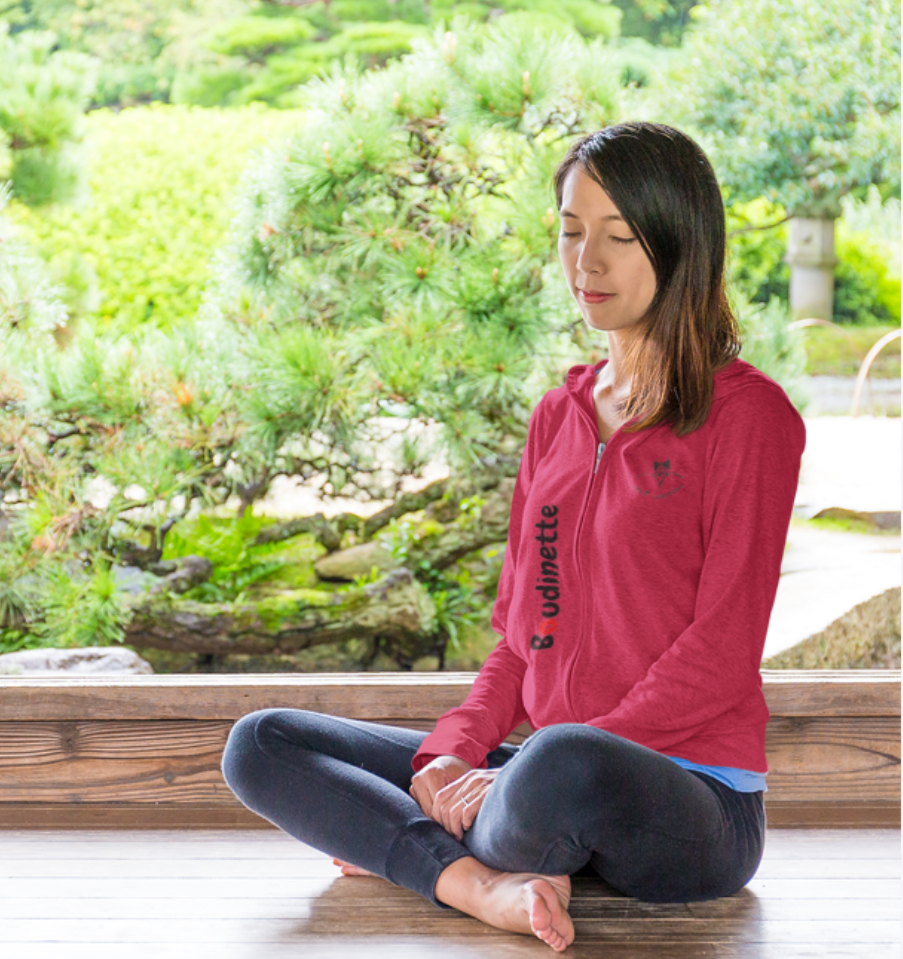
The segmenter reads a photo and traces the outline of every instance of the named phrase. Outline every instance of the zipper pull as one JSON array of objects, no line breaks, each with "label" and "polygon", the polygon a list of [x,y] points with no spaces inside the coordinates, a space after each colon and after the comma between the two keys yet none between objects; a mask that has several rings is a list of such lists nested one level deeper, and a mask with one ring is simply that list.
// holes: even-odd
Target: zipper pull
[{"label": "zipper pull", "polygon": [[603,442],[599,442],[597,456],[593,472],[595,474],[599,464],[603,450],[606,444]]}]

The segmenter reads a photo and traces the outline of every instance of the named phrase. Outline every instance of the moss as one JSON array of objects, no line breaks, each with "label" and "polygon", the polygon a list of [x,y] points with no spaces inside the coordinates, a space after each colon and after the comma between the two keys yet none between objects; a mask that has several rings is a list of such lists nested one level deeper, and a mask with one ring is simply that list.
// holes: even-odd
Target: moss
[{"label": "moss", "polygon": [[267,631],[276,632],[287,622],[295,624],[306,611],[334,605],[335,590],[311,589],[302,588],[276,592],[259,593],[253,596],[252,602],[238,605],[235,610],[237,625],[257,619]]},{"label": "moss", "polygon": [[825,630],[764,661],[761,666],[770,669],[871,669],[878,668],[901,669],[901,588],[894,587],[857,605],[830,624]]},{"label": "moss", "polygon": [[799,516],[793,515],[790,524],[791,528],[812,528],[834,532],[866,534],[871,535],[900,536],[900,531],[892,529],[882,529],[873,523],[853,518],[827,517],[805,519]]}]

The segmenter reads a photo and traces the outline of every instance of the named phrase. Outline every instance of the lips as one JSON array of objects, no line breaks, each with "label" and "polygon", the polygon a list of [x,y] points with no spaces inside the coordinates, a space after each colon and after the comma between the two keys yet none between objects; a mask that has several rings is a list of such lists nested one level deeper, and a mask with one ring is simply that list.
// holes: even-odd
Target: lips
[{"label": "lips", "polygon": [[601,302],[610,298],[615,294],[582,290],[580,291],[582,298],[588,302]]}]

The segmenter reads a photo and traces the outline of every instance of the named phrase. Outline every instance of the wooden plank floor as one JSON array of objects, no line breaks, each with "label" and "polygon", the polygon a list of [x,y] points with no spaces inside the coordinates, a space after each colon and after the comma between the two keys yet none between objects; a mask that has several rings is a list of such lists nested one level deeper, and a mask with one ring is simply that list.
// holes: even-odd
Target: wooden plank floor
[{"label": "wooden plank floor", "polygon": [[[499,931],[457,911],[444,912],[417,895],[379,879],[341,876],[328,857],[275,830],[163,831],[0,831],[0,956],[7,959],[217,959],[497,959],[557,955],[538,939]],[[575,877],[571,911],[578,937],[562,956],[580,959],[803,959],[829,957],[899,959],[901,952],[900,830],[769,829],[764,860],[752,882],[736,896],[691,904],[650,904],[622,895],[598,879]]]}]

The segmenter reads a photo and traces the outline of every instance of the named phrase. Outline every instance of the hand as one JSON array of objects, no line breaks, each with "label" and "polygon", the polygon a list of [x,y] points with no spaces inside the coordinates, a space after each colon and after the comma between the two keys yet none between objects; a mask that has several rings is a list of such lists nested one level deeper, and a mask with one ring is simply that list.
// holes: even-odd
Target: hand
[{"label": "hand", "polygon": [[473,769],[438,791],[433,804],[431,816],[461,842],[464,831],[470,829],[478,813],[483,801],[500,769]]},{"label": "hand", "polygon": [[472,769],[469,763],[455,756],[446,755],[436,757],[412,777],[412,784],[409,791],[426,815],[432,817],[432,811],[435,798],[440,790]]}]

